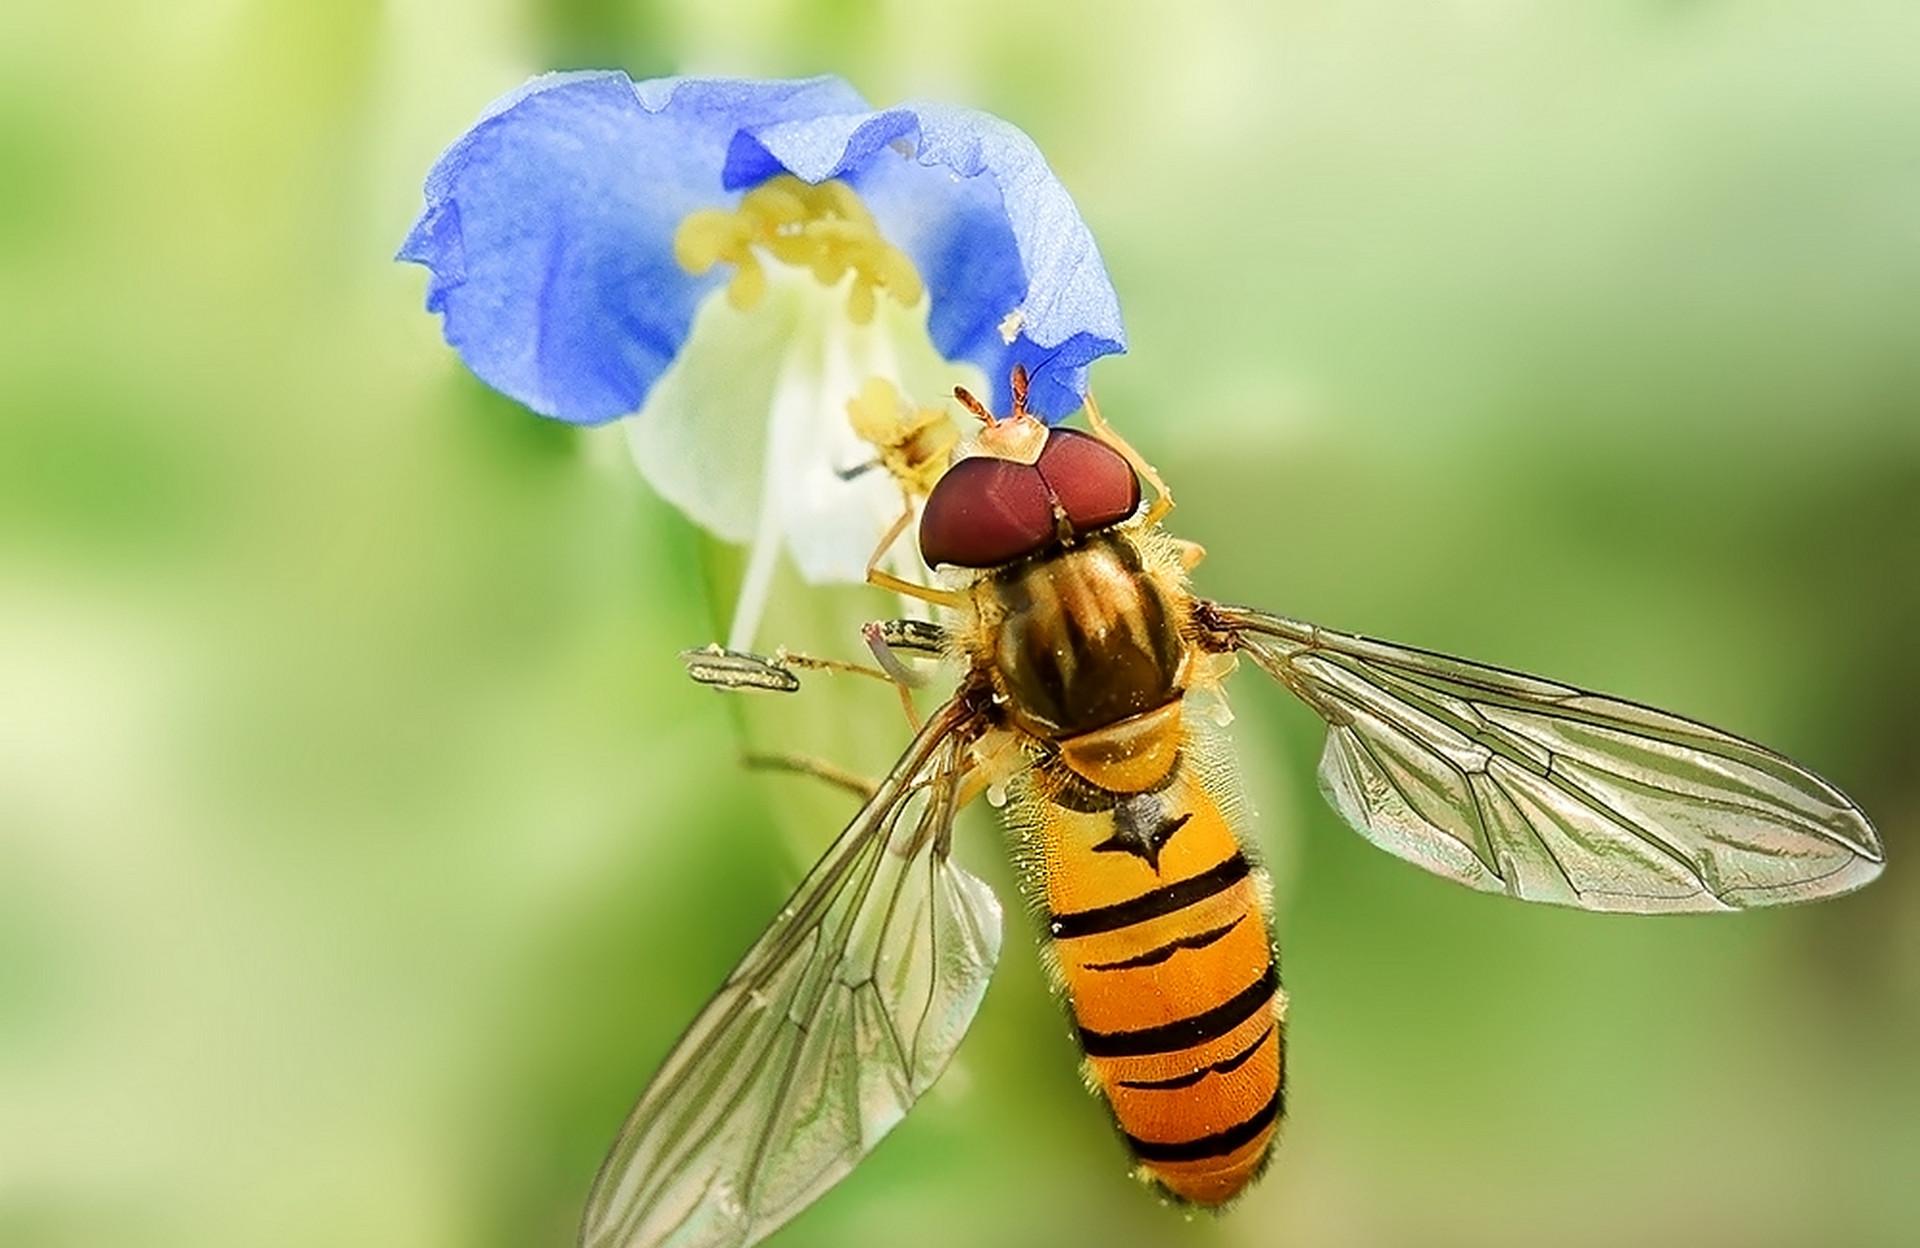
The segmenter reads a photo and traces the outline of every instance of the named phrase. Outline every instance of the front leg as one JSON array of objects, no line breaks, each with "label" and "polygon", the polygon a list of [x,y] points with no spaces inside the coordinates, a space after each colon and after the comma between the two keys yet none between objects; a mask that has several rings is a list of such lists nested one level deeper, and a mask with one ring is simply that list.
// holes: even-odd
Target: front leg
[{"label": "front leg", "polygon": [[768,656],[722,648],[716,644],[681,652],[680,657],[690,677],[697,683],[724,690],[756,690],[776,692],[796,692],[801,686],[795,668],[860,675],[894,684],[889,673],[866,665],[790,652],[783,648]]},{"label": "front leg", "polygon": [[1154,468],[1105,420],[1090,388],[1084,397],[1084,408],[1091,430],[1095,436],[1119,453],[1155,494],[1145,514],[1144,525],[1149,528],[1163,520],[1175,505],[1173,494]]}]

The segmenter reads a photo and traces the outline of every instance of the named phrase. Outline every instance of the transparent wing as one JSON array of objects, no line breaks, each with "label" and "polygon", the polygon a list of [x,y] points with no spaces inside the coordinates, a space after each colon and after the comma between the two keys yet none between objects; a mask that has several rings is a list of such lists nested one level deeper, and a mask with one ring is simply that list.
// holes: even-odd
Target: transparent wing
[{"label": "transparent wing", "polygon": [[1372,842],[1420,866],[1478,889],[1595,910],[1646,912],[1707,911],[1797,902],[1850,891],[1875,877],[1884,863],[1880,838],[1858,807],[1828,782],[1770,750],[1699,723],[1639,705],[1508,671],[1234,607],[1206,604],[1202,609],[1251,658],[1317,711],[1330,726],[1320,771],[1321,788],[1341,815]]},{"label": "transparent wing", "polygon": [[847,1173],[893,1127],[946,1066],[977,1010],[1000,947],[1000,909],[990,889],[949,860],[949,840],[964,760],[966,713],[951,704],[934,717],[674,1048],[635,1106],[601,1170],[585,1210],[580,1241],[589,1248],[740,1248],[770,1233]]}]

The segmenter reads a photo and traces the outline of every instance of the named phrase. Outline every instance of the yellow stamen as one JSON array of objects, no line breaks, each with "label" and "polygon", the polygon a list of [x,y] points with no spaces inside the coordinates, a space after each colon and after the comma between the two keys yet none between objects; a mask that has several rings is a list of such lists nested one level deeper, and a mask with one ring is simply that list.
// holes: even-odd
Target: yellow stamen
[{"label": "yellow stamen", "polygon": [[744,312],[758,306],[768,282],[756,251],[782,263],[807,270],[824,285],[837,285],[851,271],[848,311],[855,323],[869,324],[876,310],[876,294],[883,292],[904,307],[917,306],[925,287],[910,259],[882,237],[872,216],[853,189],[839,180],[810,185],[791,175],[781,175],[747,192],[733,211],[710,209],[690,213],[679,225],[673,242],[676,261],[690,274],[700,275],[720,263],[732,263],[737,269],[727,291],[730,304]]},{"label": "yellow stamen", "polygon": [[873,376],[847,405],[848,417],[856,435],[876,448],[878,461],[911,497],[927,495],[949,464],[951,452],[959,439],[959,432],[944,408],[912,408],[889,380]]}]

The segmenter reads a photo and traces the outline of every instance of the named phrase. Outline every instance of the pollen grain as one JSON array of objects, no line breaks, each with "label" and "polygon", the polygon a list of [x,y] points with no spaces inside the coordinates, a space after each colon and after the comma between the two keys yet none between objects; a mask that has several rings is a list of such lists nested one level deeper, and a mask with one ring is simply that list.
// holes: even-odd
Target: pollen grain
[{"label": "pollen grain", "polygon": [[812,185],[785,173],[745,193],[736,208],[697,210],[683,219],[673,238],[676,262],[689,273],[699,276],[721,262],[736,266],[727,290],[729,302],[743,312],[759,305],[768,285],[762,257],[808,272],[821,283],[833,287],[852,275],[848,291],[848,314],[857,324],[871,323],[881,292],[910,309],[923,298],[924,284],[908,256],[885,240],[869,210],[850,186],[837,180]]},{"label": "pollen grain", "polygon": [[847,406],[848,417],[856,436],[875,447],[880,465],[899,482],[910,497],[925,497],[947,467],[960,433],[944,408],[914,408],[888,379],[871,376]]}]

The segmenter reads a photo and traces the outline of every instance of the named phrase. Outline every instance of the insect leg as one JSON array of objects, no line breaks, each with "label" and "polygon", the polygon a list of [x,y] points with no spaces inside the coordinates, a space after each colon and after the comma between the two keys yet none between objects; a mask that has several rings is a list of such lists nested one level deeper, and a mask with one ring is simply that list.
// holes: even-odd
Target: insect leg
[{"label": "insect leg", "polygon": [[920,719],[912,700],[912,690],[924,686],[927,682],[926,676],[910,668],[900,659],[888,638],[886,625],[879,622],[870,622],[862,626],[862,637],[880,665],[880,670],[894,683],[904,712],[909,723],[917,730],[920,725]]},{"label": "insect leg", "polygon": [[698,683],[725,690],[754,689],[777,692],[796,692],[800,681],[792,671],[768,658],[744,652],[727,650],[715,644],[681,652],[679,657],[687,669],[689,677]]},{"label": "insect leg", "polygon": [[1085,396],[1084,407],[1092,433],[1121,455],[1139,476],[1153,489],[1155,496],[1146,513],[1145,523],[1150,526],[1159,522],[1175,505],[1172,493],[1156,471],[1102,416],[1093,394],[1090,389]]},{"label": "insect leg", "polygon": [[880,666],[874,666],[777,649],[771,657],[725,649],[716,645],[683,651],[680,656],[694,682],[725,690],[757,690],[786,693],[799,691],[800,682],[796,669],[860,675],[895,687],[910,724],[917,729],[922,721],[912,703],[911,692],[928,684],[928,676],[909,667],[901,657],[938,658],[946,653],[946,630],[922,620],[872,621],[862,627],[862,636]]},{"label": "insect leg", "polygon": [[931,622],[915,619],[897,619],[876,622],[867,626],[876,630],[890,650],[919,658],[942,658],[950,652],[950,637],[947,628]]},{"label": "insect leg", "polygon": [[938,657],[940,651],[929,652],[909,644],[903,644],[895,637],[890,636],[888,623],[874,621],[863,625],[861,631],[863,639],[879,665],[880,670],[895,683],[905,688],[921,688],[928,683],[928,675],[907,666],[901,657],[902,653],[911,657]]},{"label": "insect leg", "polygon": [[780,771],[813,777],[850,792],[864,800],[871,800],[878,791],[878,782],[855,774],[828,761],[801,754],[780,752],[745,752],[741,757],[742,764],[751,770]]},{"label": "insect leg", "polygon": [[698,683],[721,689],[755,689],[777,692],[796,692],[799,687],[799,679],[793,671],[797,668],[859,675],[889,683],[895,683],[892,676],[878,668],[856,663],[778,650],[770,657],[711,645],[681,652],[680,658],[687,668],[689,677]]},{"label": "insect leg", "polygon": [[872,553],[867,566],[870,571],[878,565],[901,535],[913,518],[913,509],[909,504],[901,512],[884,533]]},{"label": "insect leg", "polygon": [[781,647],[775,651],[772,662],[787,667],[859,675],[892,683],[895,679],[888,671],[864,664],[791,652]]},{"label": "insect leg", "polygon": [[907,597],[958,610],[965,606],[965,596],[955,591],[919,585],[882,570],[878,564],[912,520],[913,512],[910,506],[905,508],[885,533],[869,559],[865,579],[868,584]]},{"label": "insect leg", "polygon": [[[691,680],[725,691],[756,690],[786,693],[797,692],[801,686],[795,668],[864,675],[902,689],[902,699],[909,707],[909,719],[917,729],[919,725],[902,686],[883,670],[860,664],[787,652],[783,648],[770,657],[722,649],[716,645],[682,652]],[[748,769],[785,771],[815,777],[867,800],[873,797],[879,785],[827,761],[801,754],[747,750],[740,759]]]},{"label": "insect leg", "polygon": [[955,610],[963,609],[967,600],[965,595],[955,591],[919,585],[870,566],[866,575],[866,584],[907,597]]}]

